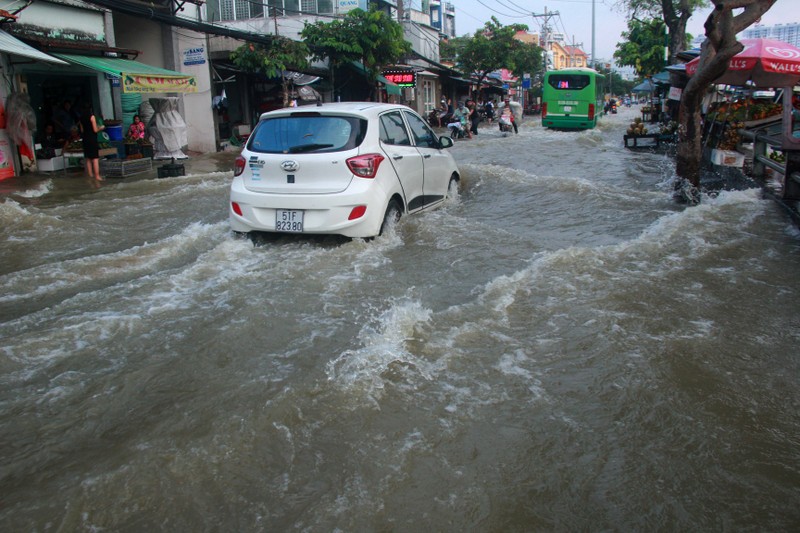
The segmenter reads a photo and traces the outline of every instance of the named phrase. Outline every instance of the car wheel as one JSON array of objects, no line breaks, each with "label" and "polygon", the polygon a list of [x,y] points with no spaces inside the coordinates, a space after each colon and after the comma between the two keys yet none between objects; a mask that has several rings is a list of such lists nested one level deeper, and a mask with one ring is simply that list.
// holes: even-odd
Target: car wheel
[{"label": "car wheel", "polygon": [[448,199],[457,196],[459,188],[460,182],[457,176],[453,174],[450,179],[448,186],[447,195]]},{"label": "car wheel", "polygon": [[386,229],[390,227],[398,221],[401,217],[402,212],[396,200],[392,200],[387,207],[381,227],[379,235],[382,235]]}]

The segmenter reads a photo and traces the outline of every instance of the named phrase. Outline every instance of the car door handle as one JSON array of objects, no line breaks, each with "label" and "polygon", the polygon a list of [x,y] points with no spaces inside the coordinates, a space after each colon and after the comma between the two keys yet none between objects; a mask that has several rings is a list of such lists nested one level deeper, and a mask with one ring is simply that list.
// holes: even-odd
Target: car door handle
[{"label": "car door handle", "polygon": [[398,154],[394,155],[391,157],[395,160],[399,160],[403,159],[403,156]]},{"label": "car door handle", "polygon": [[422,157],[426,158],[426,159],[431,157],[431,154],[426,154]]}]

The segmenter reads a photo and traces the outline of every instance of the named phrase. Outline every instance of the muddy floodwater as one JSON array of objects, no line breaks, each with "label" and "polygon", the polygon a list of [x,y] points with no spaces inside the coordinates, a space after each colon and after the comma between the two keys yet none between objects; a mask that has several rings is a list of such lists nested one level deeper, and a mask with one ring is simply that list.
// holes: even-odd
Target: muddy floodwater
[{"label": "muddy floodwater", "polygon": [[458,141],[452,149],[463,174],[460,192],[441,209],[404,219],[374,241],[281,237],[254,244],[231,235],[226,218],[230,167],[165,179],[109,180],[95,189],[79,177],[58,175],[3,188],[0,210],[0,530],[8,532],[87,531],[240,532],[798,531],[800,511],[800,234],[781,208],[754,188],[706,196],[698,207],[678,206],[671,197],[674,162],[665,155],[625,150],[621,138],[637,109],[606,117],[593,132],[552,132],[529,117],[516,135],[505,136],[483,124],[477,139]]}]

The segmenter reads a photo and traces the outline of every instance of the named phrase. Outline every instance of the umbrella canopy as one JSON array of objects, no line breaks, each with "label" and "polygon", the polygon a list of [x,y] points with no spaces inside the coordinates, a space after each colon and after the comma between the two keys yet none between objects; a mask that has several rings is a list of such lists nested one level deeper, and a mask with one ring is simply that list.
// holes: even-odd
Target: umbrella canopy
[{"label": "umbrella canopy", "polygon": [[650,79],[646,79],[645,81],[634,87],[631,91],[637,93],[647,93],[654,92],[655,89],[655,85]]},{"label": "umbrella canopy", "polygon": [[[752,81],[757,87],[783,87],[795,85],[800,81],[800,49],[785,42],[768,39],[743,39],[739,41],[745,46],[743,51],[733,57],[730,61],[726,71],[715,83],[734,85],[745,85],[747,81]],[[686,64],[686,74],[692,76],[698,69],[700,58],[698,57]]]}]

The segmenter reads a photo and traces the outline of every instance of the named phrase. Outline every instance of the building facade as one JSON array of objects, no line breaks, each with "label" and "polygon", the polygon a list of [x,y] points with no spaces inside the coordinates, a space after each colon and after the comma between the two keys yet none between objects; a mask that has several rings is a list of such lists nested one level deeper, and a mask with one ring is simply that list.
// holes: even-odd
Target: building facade
[{"label": "building facade", "polygon": [[[78,0],[40,0],[21,9],[6,27],[9,36],[59,62],[44,59],[20,60],[15,49],[0,49],[4,68],[3,101],[18,102],[21,94],[32,109],[36,121],[28,126],[33,142],[68,102],[73,110],[89,104],[97,117],[122,122],[120,131],[125,131],[132,119],[151,98],[175,98],[187,127],[188,150],[198,152],[216,151],[212,124],[210,78],[205,53],[205,35],[187,30],[177,32],[172,25],[122,13],[100,6],[101,2],[85,2]],[[36,167],[36,160],[25,148],[25,142],[18,142],[13,154],[15,175]],[[161,8],[164,15],[172,13],[172,2],[163,0]],[[185,5],[185,11],[194,11],[196,17],[199,4]]]},{"label": "building facade", "polygon": [[750,27],[742,32],[742,37],[747,39],[764,38],[772,39],[785,42],[794,46],[800,48],[800,23],[794,21],[793,23],[779,24],[771,26],[757,25]]}]

